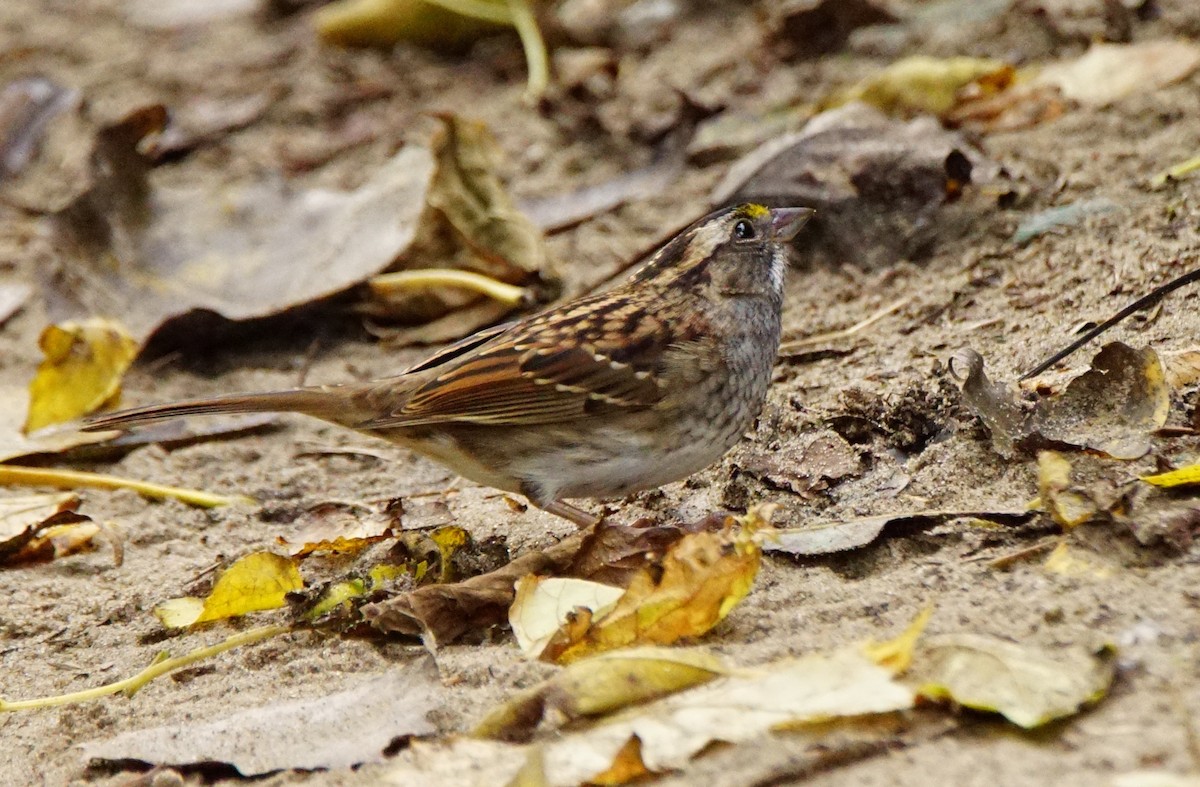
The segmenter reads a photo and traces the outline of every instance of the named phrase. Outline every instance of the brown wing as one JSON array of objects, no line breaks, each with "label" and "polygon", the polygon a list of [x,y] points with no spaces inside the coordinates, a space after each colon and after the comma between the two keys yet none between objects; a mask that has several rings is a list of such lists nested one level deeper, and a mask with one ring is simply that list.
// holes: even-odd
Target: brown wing
[{"label": "brown wing", "polygon": [[411,393],[403,404],[390,415],[362,424],[360,428],[383,428],[453,422],[485,424],[542,424],[574,419],[585,414],[652,407],[665,396],[661,378],[666,353],[678,338],[668,324],[633,304],[626,294],[609,293],[582,300],[565,312],[550,312],[513,325],[484,342],[452,352],[445,351],[414,370],[442,372]]}]

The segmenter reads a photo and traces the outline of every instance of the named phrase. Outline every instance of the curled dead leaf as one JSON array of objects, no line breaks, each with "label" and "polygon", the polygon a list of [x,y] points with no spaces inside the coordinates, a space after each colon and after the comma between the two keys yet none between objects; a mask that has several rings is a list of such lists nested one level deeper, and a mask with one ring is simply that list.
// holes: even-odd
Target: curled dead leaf
[{"label": "curled dead leaf", "polygon": [[1036,401],[1019,403],[1012,388],[988,380],[981,355],[971,350],[960,351],[951,361],[950,370],[961,381],[964,400],[989,430],[995,450],[1003,456],[1012,456],[1017,448],[1062,447],[1086,448],[1119,459],[1134,459],[1144,455],[1151,448],[1151,434],[1165,423],[1170,409],[1170,394],[1159,357],[1150,347],[1138,350],[1118,342],[1105,345],[1094,357],[1090,369],[1071,380],[1061,395]]}]

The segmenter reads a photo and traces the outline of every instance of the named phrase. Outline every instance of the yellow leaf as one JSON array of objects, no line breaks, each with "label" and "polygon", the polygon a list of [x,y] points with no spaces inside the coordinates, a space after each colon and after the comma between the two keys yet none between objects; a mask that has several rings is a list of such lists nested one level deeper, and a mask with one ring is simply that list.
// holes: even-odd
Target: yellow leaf
[{"label": "yellow leaf", "polygon": [[1200,484],[1200,464],[1194,464],[1166,472],[1152,475],[1141,476],[1140,480],[1156,486],[1167,488]]},{"label": "yellow leaf", "polygon": [[1066,529],[1074,527],[1089,521],[1097,515],[1099,508],[1089,496],[1071,488],[1071,463],[1063,455],[1053,451],[1041,451],[1038,455],[1038,480],[1040,499],[1045,508],[1056,522]]},{"label": "yellow leaf", "polygon": [[589,654],[637,644],[669,644],[683,638],[700,636],[721,621],[749,592],[758,571],[761,553],[751,534],[742,531],[737,534],[702,532],[687,535],[676,543],[662,560],[661,575],[644,569],[634,576],[628,588],[611,612],[595,620],[585,629],[577,628],[551,640],[544,652],[544,659],[567,663]]},{"label": "yellow leaf", "polygon": [[543,716],[560,724],[580,718],[605,714],[705,683],[730,672],[719,657],[702,650],[673,648],[645,647],[609,652],[577,661],[538,686],[520,693],[488,714],[472,733],[478,737],[521,737],[530,733]]},{"label": "yellow leaf", "polygon": [[254,611],[284,607],[286,593],[303,588],[303,580],[293,560],[266,551],[244,556],[231,565],[218,579],[208,597],[204,600],[189,597],[174,599],[159,605],[154,612],[166,626],[174,628],[241,615]]},{"label": "yellow leaf", "polygon": [[1108,646],[1096,652],[1082,648],[1061,648],[1048,652],[989,636],[958,634],[927,638],[917,651],[909,676],[920,695],[933,699],[949,698],[961,705],[974,709],[999,713],[1021,727],[1032,728],[1074,713],[1084,704],[1098,700],[1106,693],[1114,674],[1114,653]]},{"label": "yellow leaf", "polygon": [[514,601],[509,610],[509,621],[520,648],[525,656],[538,659],[556,633],[583,609],[588,610],[591,618],[602,617],[612,610],[625,591],[621,588],[581,579],[528,575],[517,581]]},{"label": "yellow leaf", "polygon": [[439,582],[448,583],[454,581],[453,559],[456,552],[470,542],[470,536],[465,529],[457,526],[448,525],[435,529],[429,537],[439,550],[441,568]]},{"label": "yellow leaf", "polygon": [[863,646],[863,652],[871,661],[888,670],[894,675],[902,674],[909,668],[915,647],[933,612],[933,607],[927,607],[917,615],[903,633],[893,639],[878,643],[870,641]]},{"label": "yellow leaf", "polygon": [[1049,572],[1065,576],[1103,579],[1112,576],[1114,572],[1112,567],[1105,565],[1095,560],[1084,557],[1080,550],[1073,549],[1064,541],[1054,549],[1044,562],[1043,568]]},{"label": "yellow leaf", "polygon": [[961,57],[939,58],[918,55],[902,59],[860,82],[832,102],[838,104],[857,100],[873,105],[890,114],[910,114],[924,112],[940,115],[952,110],[959,101],[964,88],[977,83],[997,86],[993,90],[1006,86],[1014,80],[1015,73],[1012,67],[1000,61],[986,58]]},{"label": "yellow leaf", "polygon": [[623,785],[652,774],[644,764],[641,754],[642,745],[639,736],[634,733],[617,753],[611,765],[604,771],[591,777],[587,782],[598,785]]},{"label": "yellow leaf", "polygon": [[30,405],[24,429],[26,433],[51,425],[66,422],[92,412],[119,397],[121,378],[137,355],[138,345],[119,324],[102,319],[92,319],[81,323],[69,322],[47,327],[38,339],[44,357],[30,385]]},{"label": "yellow leaf", "polygon": [[497,24],[511,24],[511,16],[503,4],[498,6],[501,16],[491,23],[457,14],[423,0],[339,0],[318,9],[312,17],[319,36],[327,42],[343,45],[391,46],[402,40],[439,48],[458,48],[485,33],[496,29]]}]

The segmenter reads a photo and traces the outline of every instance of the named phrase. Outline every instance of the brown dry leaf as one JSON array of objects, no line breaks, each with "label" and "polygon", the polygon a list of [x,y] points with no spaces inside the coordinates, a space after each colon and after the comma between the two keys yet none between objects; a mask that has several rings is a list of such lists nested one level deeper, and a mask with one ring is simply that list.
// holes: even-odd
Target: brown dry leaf
[{"label": "brown dry leaf", "polygon": [[362,610],[365,619],[382,631],[422,637],[429,646],[452,641],[467,632],[503,623],[514,598],[515,584],[526,575],[566,575],[613,584],[628,582],[630,577],[641,573],[659,557],[665,548],[683,536],[684,531],[677,528],[609,525],[602,522],[594,529],[572,535],[545,549],[523,555],[495,570],[451,584],[427,585],[383,601],[367,605]]},{"label": "brown dry leaf", "polygon": [[347,769],[364,763],[383,762],[388,747],[395,739],[435,734],[438,730],[428,717],[441,703],[441,682],[432,659],[422,658],[410,665],[365,678],[348,688],[325,696],[273,702],[230,712],[221,717],[123,733],[107,740],[82,744],[82,754],[85,761],[139,761],[162,766],[181,766],[223,762],[237,769],[242,776],[250,777],[283,770]]},{"label": "brown dry leaf", "polygon": [[267,552],[258,552],[243,556],[222,573],[207,598],[183,597],[169,600],[160,604],[153,611],[166,628],[175,628],[242,615],[255,611],[285,607],[287,593],[303,589],[303,580],[293,559]]},{"label": "brown dry leaf", "polygon": [[58,265],[44,277],[53,320],[100,314],[118,314],[138,343],[171,328],[183,336],[196,320],[245,320],[266,317],[338,293],[387,268],[409,246],[416,232],[436,165],[432,152],[422,145],[409,145],[374,171],[370,179],[355,191],[301,190],[277,180],[232,185],[219,192],[159,184],[138,144],[163,128],[165,113],[161,107],[147,107],[98,132],[92,156],[91,186],[49,219]]},{"label": "brown dry leaf", "polygon": [[1071,463],[1064,455],[1053,451],[1040,451],[1038,455],[1038,489],[1042,508],[1051,514],[1052,518],[1065,529],[1069,529],[1092,520],[1101,513],[1101,509],[1091,495],[1073,487],[1071,477]]},{"label": "brown dry leaf", "polygon": [[983,358],[973,350],[960,351],[952,360],[951,371],[962,383],[964,400],[981,419],[991,434],[994,448],[1003,456],[1012,456],[1017,448],[1028,449],[1045,445],[1084,448],[1120,459],[1136,459],[1150,450],[1152,433],[1164,424],[1169,413],[1170,394],[1159,357],[1150,347],[1138,351],[1117,341],[1104,346],[1093,359],[1091,368],[1071,381],[1061,395],[1022,405],[1007,386],[991,382],[985,375]]},{"label": "brown dry leaf", "polygon": [[292,523],[298,526],[298,532],[277,539],[286,548],[292,557],[303,557],[316,552],[346,553],[359,551],[369,545],[389,538],[402,527],[401,517],[404,510],[397,500],[373,505],[332,501],[328,501],[309,507]]},{"label": "brown dry leaf", "polygon": [[526,575],[556,573],[568,567],[583,542],[585,534],[580,533],[564,539],[548,548],[523,555],[496,570],[451,584],[426,585],[386,600],[366,605],[361,609],[364,620],[384,632],[421,637],[429,648],[452,641],[468,631],[482,629],[505,622],[508,608],[513,600],[515,582]]},{"label": "brown dry leaf", "polygon": [[[84,547],[99,530],[86,516],[77,513],[80,498],[72,493],[58,493],[0,497],[0,565],[14,565],[52,559]],[[74,545],[61,541],[64,532],[56,529],[82,522],[90,525],[90,536],[82,529],[66,535],[69,539],[87,535],[83,543]],[[56,545],[54,537],[60,537],[60,543]]]},{"label": "brown dry leaf", "polygon": [[24,431],[30,433],[51,425],[61,424],[91,413],[119,400],[121,379],[136,357],[137,345],[120,324],[107,320],[94,318],[80,323],[70,322],[48,326],[41,334],[38,341],[44,356],[30,385],[30,401]]},{"label": "brown dry leaf", "polygon": [[1200,349],[1188,349],[1188,350],[1166,353],[1162,356],[1167,382],[1174,391],[1200,382]]},{"label": "brown dry leaf", "polygon": [[565,626],[570,627],[585,609],[588,619],[602,617],[612,610],[626,590],[621,588],[581,579],[529,575],[517,581],[513,603],[508,612],[508,620],[519,647],[526,656],[532,659],[538,659],[559,629]]},{"label": "brown dry leaf", "polygon": [[999,170],[959,133],[943,129],[934,118],[926,117],[907,122],[892,119],[872,107],[856,102],[815,116],[800,131],[770,140],[736,162],[709,197],[713,206],[749,201],[814,207],[818,214],[796,243],[807,259],[879,267],[894,263],[943,239],[978,231],[978,224],[994,212],[994,203],[963,199],[952,205],[968,183],[987,183],[999,177]]},{"label": "brown dry leaf", "polygon": [[748,450],[739,463],[743,471],[762,478],[773,485],[790,491],[807,499],[813,499],[836,482],[862,473],[862,463],[859,451],[833,430],[820,430],[802,434],[773,450]]},{"label": "brown dry leaf", "polygon": [[919,646],[912,665],[905,679],[920,695],[932,699],[950,699],[956,703],[973,709],[1000,713],[1013,723],[1025,728],[1033,728],[1077,712],[1081,706],[1098,701],[1106,693],[1114,675],[1116,653],[1108,645],[1098,650],[1081,647],[1065,647],[1049,652],[994,637],[969,634],[929,636]]},{"label": "brown dry leaf", "polygon": [[797,556],[817,556],[860,548],[876,541],[887,528],[925,528],[938,524],[959,519],[981,520],[1009,525],[1022,523],[1032,516],[1026,509],[1008,509],[998,507],[987,511],[928,511],[900,512],[844,521],[821,522],[797,528],[777,529],[764,532],[762,536],[762,547],[765,552],[785,553]]},{"label": "brown dry leaf", "polygon": [[1150,92],[1183,80],[1200,67],[1200,46],[1190,41],[1161,39],[1130,44],[1094,43],[1083,57],[1045,66],[1034,80],[1034,84],[1057,87],[1066,98],[1088,106],[1105,107],[1133,94]]},{"label": "brown dry leaf", "polygon": [[610,612],[594,618],[585,610],[579,610],[547,644],[540,658],[565,664],[594,653],[641,644],[670,644],[684,638],[699,637],[720,622],[748,593],[757,574],[762,552],[749,532],[739,530],[735,532],[689,534],[676,543],[663,558],[660,571],[643,570],[634,576],[627,589]]},{"label": "brown dry leaf", "polygon": [[514,740],[527,740],[544,720],[558,728],[580,718],[604,715],[629,706],[642,703],[698,685],[730,673],[730,669],[717,656],[702,650],[654,647],[642,647],[609,652],[577,661],[537,686],[519,693],[488,713],[472,732],[473,736]]}]

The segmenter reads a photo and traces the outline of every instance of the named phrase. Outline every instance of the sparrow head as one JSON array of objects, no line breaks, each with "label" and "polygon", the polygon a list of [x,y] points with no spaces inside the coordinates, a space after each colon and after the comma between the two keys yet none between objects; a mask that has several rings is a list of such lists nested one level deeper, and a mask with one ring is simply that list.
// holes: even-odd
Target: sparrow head
[{"label": "sparrow head", "polygon": [[787,261],[785,246],[815,212],[808,208],[769,208],[753,202],[716,211],[695,222],[658,251],[647,265],[635,274],[634,280],[647,282],[668,279],[676,286],[714,289],[716,295],[727,297],[756,297],[781,298]]}]

